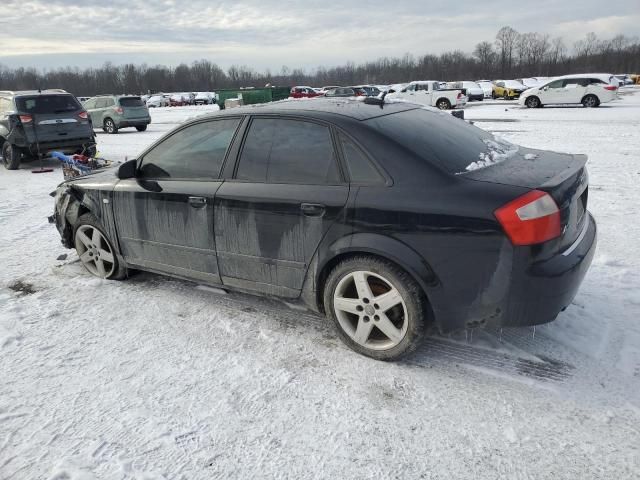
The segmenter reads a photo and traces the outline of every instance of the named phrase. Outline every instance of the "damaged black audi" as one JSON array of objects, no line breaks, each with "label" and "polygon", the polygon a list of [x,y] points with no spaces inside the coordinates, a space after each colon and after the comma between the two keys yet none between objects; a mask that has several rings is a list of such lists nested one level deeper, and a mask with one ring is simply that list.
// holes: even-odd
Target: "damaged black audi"
[{"label": "damaged black audi", "polygon": [[340,338],[356,351],[377,359],[394,359],[415,349],[431,325],[443,332],[463,328],[537,325],[554,320],[572,301],[590,265],[596,246],[596,223],[587,209],[588,185],[585,156],[529,149],[508,143],[460,119],[411,104],[322,99],[231,109],[188,121],[156,142],[136,159],[124,163],[118,168],[68,181],[57,188],[53,217],[65,247],[76,249],[82,263],[90,273],[106,279],[126,279],[128,270],[144,270],[235,290],[299,301],[311,309],[326,314],[335,324]]}]

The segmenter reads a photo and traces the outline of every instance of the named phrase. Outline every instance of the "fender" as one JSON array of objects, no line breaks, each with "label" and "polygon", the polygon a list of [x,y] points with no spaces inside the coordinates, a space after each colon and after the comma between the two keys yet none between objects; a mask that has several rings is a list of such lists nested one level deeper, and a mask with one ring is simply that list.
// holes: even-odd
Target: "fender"
[{"label": "fender", "polygon": [[302,294],[302,299],[307,305],[315,310],[320,310],[322,306],[322,283],[336,259],[347,254],[366,253],[375,255],[393,262],[408,272],[418,283],[429,298],[440,288],[440,281],[428,262],[409,246],[402,242],[389,236],[373,233],[355,233],[339,238],[326,249],[319,249],[309,267]]}]

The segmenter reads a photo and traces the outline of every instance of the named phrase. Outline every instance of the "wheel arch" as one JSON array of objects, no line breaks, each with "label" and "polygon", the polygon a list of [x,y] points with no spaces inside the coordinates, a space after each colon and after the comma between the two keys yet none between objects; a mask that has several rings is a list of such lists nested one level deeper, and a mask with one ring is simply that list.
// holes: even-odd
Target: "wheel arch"
[{"label": "wheel arch", "polygon": [[433,291],[440,283],[438,278],[431,266],[424,258],[409,246],[398,240],[384,235],[372,233],[358,233],[341,238],[332,244],[324,260],[320,261],[314,271],[315,296],[313,300],[314,306],[318,311],[323,312],[323,297],[327,279],[331,271],[341,262],[349,258],[364,255],[374,256],[392,263],[405,271],[417,282],[425,296],[429,305],[431,305]]},{"label": "wheel arch", "polygon": [[583,103],[587,97],[594,97],[596,100],[596,105],[594,106],[599,106],[601,103],[601,101],[597,94],[593,93],[587,93],[581,98],[580,103],[583,104]]},{"label": "wheel arch", "polygon": [[441,101],[445,101],[448,105],[448,109],[451,109],[453,104],[451,102],[447,97],[440,97],[436,100],[435,105],[437,106]]}]

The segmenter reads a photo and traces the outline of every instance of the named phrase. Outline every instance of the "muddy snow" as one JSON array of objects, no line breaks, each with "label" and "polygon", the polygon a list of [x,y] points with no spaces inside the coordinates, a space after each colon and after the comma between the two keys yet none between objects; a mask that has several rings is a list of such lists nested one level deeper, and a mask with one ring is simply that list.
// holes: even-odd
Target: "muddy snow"
[{"label": "muddy snow", "polygon": [[[447,337],[431,336],[411,358],[397,363],[381,363],[359,356],[342,345],[325,319],[278,302],[205,288],[192,283],[144,273],[122,282],[101,281],[84,272],[74,252],[62,248],[55,228],[46,222],[54,203],[48,195],[63,178],[58,165],[54,173],[32,174],[27,164],[18,172],[0,171],[0,480],[23,480],[275,478],[574,479],[632,479],[640,473],[640,99],[640,91],[629,89],[615,102],[595,109],[563,108],[523,109],[507,101],[473,102],[466,110],[466,118],[509,141],[529,147],[589,154],[590,181],[589,206],[599,225],[599,245],[593,264],[574,302],[554,323],[536,328],[460,332]],[[186,118],[207,111],[207,107],[152,109],[153,122],[145,133],[124,129],[117,135],[98,134],[100,154],[111,159],[134,158],[139,151]]]}]

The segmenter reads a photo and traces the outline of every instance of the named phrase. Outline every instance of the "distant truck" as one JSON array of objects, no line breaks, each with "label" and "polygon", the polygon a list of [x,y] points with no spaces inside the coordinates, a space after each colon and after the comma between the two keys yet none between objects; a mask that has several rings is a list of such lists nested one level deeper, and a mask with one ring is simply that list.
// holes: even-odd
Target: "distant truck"
[{"label": "distant truck", "polygon": [[466,104],[468,99],[466,93],[463,89],[455,89],[441,88],[439,81],[412,81],[399,91],[389,90],[388,98],[395,98],[402,99],[429,106],[435,107],[442,110],[446,110],[454,108],[463,108]]}]

